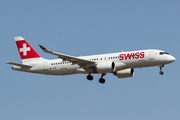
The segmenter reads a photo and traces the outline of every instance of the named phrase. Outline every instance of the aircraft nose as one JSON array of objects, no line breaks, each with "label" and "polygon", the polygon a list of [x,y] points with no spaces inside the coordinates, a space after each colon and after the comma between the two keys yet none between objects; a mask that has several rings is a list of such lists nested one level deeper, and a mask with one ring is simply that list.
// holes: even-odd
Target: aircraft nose
[{"label": "aircraft nose", "polygon": [[170,56],[168,61],[173,62],[177,59],[176,58],[172,56]]}]

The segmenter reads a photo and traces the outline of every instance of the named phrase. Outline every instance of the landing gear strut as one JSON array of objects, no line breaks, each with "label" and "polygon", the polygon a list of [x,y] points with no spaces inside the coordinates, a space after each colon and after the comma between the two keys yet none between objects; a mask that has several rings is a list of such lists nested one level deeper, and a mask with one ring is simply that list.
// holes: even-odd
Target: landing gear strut
[{"label": "landing gear strut", "polygon": [[102,77],[106,75],[107,74],[102,73],[101,78],[99,80],[100,83],[104,84],[105,83],[105,79]]},{"label": "landing gear strut", "polygon": [[164,67],[164,65],[160,65],[162,66],[158,66],[160,67],[160,71],[159,74],[162,75],[165,73],[162,71],[162,67]]}]

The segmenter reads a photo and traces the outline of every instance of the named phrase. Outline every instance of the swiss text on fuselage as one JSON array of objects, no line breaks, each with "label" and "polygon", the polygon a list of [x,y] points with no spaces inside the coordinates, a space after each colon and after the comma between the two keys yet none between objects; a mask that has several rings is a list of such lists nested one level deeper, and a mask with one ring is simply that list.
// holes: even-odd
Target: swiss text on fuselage
[{"label": "swiss text on fuselage", "polygon": [[144,56],[144,52],[138,52],[134,53],[128,53],[120,54],[119,56],[119,60],[124,60],[131,59],[135,59],[144,58],[145,54]]}]

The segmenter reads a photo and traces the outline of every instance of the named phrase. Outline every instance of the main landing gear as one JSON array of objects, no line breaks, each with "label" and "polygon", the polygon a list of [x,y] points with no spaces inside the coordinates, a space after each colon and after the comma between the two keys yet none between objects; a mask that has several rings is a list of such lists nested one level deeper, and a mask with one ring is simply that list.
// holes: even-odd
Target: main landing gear
[{"label": "main landing gear", "polygon": [[105,79],[102,77],[106,75],[107,74],[102,73],[100,80],[99,78],[99,83],[105,84],[103,83],[105,83]]},{"label": "main landing gear", "polygon": [[91,81],[92,79],[93,81],[93,77],[90,73],[87,77],[87,79]]},{"label": "main landing gear", "polygon": [[159,74],[162,75],[165,73],[162,71],[162,67],[164,67],[164,65],[160,65],[162,66],[158,66],[160,67],[160,71]]},{"label": "main landing gear", "polygon": [[[105,79],[102,77],[106,75],[106,73],[102,73],[100,80],[99,78],[99,83],[105,84],[103,83],[105,83]],[[88,74],[87,79],[91,81],[92,79],[93,81],[93,77],[89,72],[89,76]]]}]

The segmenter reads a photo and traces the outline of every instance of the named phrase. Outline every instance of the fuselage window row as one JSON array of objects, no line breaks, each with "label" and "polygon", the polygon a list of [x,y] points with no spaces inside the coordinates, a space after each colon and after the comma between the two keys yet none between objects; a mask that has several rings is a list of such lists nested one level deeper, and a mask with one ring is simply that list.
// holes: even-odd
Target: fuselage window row
[{"label": "fuselage window row", "polygon": [[73,63],[71,62],[60,62],[58,63],[51,63],[51,65],[53,65],[64,64]]}]

